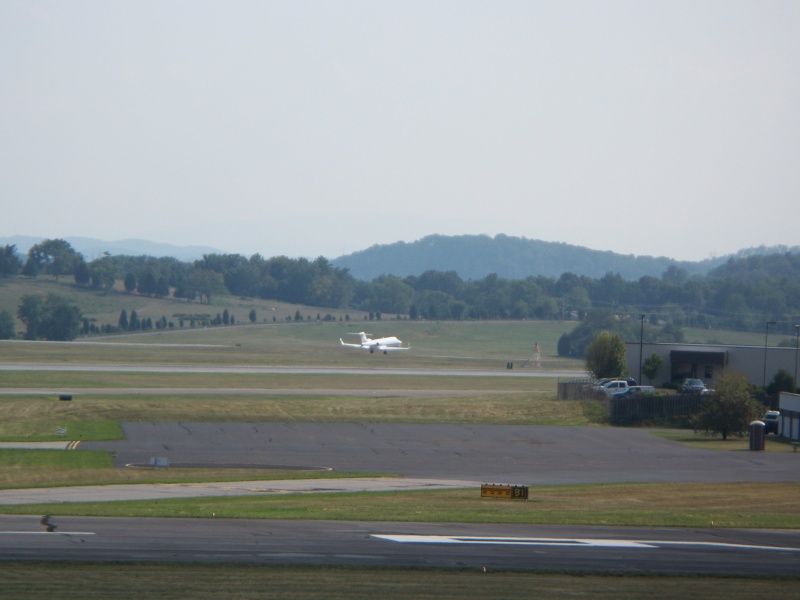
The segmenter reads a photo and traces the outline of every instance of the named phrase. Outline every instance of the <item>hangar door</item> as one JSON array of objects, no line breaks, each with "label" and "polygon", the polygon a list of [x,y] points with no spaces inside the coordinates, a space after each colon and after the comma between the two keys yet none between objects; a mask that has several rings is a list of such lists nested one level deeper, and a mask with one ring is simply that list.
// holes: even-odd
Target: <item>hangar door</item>
[{"label": "hangar door", "polygon": [[670,352],[671,376],[671,381],[680,381],[687,378],[700,378],[708,385],[721,375],[724,371],[728,356],[727,352],[713,351],[692,351],[674,350]]}]

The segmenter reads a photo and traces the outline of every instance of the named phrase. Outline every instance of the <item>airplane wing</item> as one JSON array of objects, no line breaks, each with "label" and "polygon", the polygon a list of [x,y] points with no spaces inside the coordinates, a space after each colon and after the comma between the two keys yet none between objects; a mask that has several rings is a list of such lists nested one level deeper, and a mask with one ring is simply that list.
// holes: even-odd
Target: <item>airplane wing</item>
[{"label": "airplane wing", "polygon": [[356,344],[346,343],[340,338],[340,342],[343,347],[347,347],[360,349],[364,347],[360,344]]},{"label": "airplane wing", "polygon": [[411,349],[410,345],[409,347],[389,346],[381,345],[376,348],[385,353],[391,351],[406,351]]}]

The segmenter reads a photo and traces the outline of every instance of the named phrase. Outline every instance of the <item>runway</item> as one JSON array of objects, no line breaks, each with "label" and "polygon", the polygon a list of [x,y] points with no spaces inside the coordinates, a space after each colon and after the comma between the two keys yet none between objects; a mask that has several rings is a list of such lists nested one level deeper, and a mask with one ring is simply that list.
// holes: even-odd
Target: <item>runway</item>
[{"label": "runway", "polygon": [[0,558],[4,560],[141,561],[186,561],[282,564],[368,565],[382,567],[416,567],[510,569],[593,572],[783,576],[800,574],[800,531],[693,530],[512,525],[403,523],[335,521],[272,521],[262,520],[111,518],[53,517],[49,518],[0,516]]},{"label": "runway", "polygon": [[378,367],[360,368],[350,367],[302,366],[254,365],[175,365],[87,363],[7,363],[0,363],[0,371],[49,371],[151,373],[173,373],[254,374],[330,374],[353,375],[389,375],[455,377],[501,377],[524,378],[538,377],[553,378],[570,378],[587,376],[585,372],[560,370],[556,371],[531,369],[527,370],[499,369],[495,370],[394,368]]}]

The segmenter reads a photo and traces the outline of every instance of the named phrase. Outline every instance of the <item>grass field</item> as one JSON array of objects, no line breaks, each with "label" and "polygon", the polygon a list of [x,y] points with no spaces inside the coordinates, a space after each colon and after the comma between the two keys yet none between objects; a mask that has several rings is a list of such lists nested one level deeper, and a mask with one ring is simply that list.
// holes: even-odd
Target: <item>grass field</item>
[{"label": "grass field", "polygon": [[749,600],[753,598],[797,598],[797,580],[792,578],[743,578],[581,574],[544,574],[532,572],[483,572],[478,569],[411,569],[357,568],[274,565],[245,565],[162,563],[129,563],[117,564],[26,562],[0,563],[0,597],[48,600],[55,598],[80,598],[84,600],[115,598],[161,598],[199,600],[218,598],[233,600],[298,598],[336,600],[373,599],[389,600],[414,598],[436,600],[472,598],[523,598],[624,600],[633,599],[671,600],[675,598],[713,600]]},{"label": "grass field", "polygon": [[[141,419],[150,421],[253,420],[572,424],[591,425],[600,422],[593,404],[555,401],[556,378],[453,377],[392,375],[257,375],[253,376],[9,371],[0,373],[0,389],[47,389],[44,394],[0,396],[0,439],[53,439],[59,426],[81,439],[109,439],[119,435],[118,421]],[[768,595],[791,597],[798,579],[773,580],[705,577],[628,577],[449,570],[365,569],[327,567],[158,564],[95,564],[0,562],[0,597],[49,598],[53,596],[108,597],[183,597],[200,598],[303,597],[307,598],[506,597],[514,596],[620,598],[661,597],[737,598]],[[800,527],[800,487],[793,485],[618,484],[599,486],[548,486],[532,489],[529,503],[484,502],[474,490],[313,496],[227,498],[1,508],[6,513],[109,514],[221,517],[471,521],[475,522],[663,525],[713,527]],[[352,323],[267,324],[103,339],[101,344],[81,342],[67,344],[0,342],[0,362],[158,363],[200,365],[248,364],[478,368],[503,370],[511,359],[519,369],[536,341],[542,344],[546,368],[581,370],[581,362],[555,358],[555,343],[569,324],[532,322],[510,323],[415,323],[399,321],[356,326]],[[189,480],[215,480],[226,476],[219,472],[131,472],[113,469],[104,453],[0,451],[0,486],[112,483],[136,477],[185,477]],[[386,356],[340,350],[337,338],[362,328],[376,334],[393,334],[412,344],[414,351]],[[361,394],[325,394],[323,390],[399,390],[397,395],[377,401]],[[307,395],[242,394],[241,390],[283,390],[314,389]],[[286,477],[286,473],[226,473],[235,478]],[[59,390],[80,389],[71,402],[57,401]],[[435,390],[433,397],[415,398],[407,391]]]},{"label": "grass field", "polygon": [[263,519],[472,523],[556,524],[569,525],[668,527],[718,527],[784,529],[800,529],[800,485],[788,483],[772,484],[638,484],[559,485],[530,487],[528,501],[513,502],[481,498],[479,487],[465,490],[273,495],[229,497],[163,499],[156,501],[131,501],[46,504],[2,507],[6,514],[56,514],[63,516],[153,517]]},{"label": "grass field", "polygon": [[[166,331],[132,335],[83,338],[71,343],[33,343],[18,341],[0,341],[0,361],[13,362],[55,361],[60,362],[249,365],[299,365],[416,368],[507,369],[507,362],[513,362],[516,368],[526,368],[524,363],[532,357],[535,344],[540,343],[542,368],[584,371],[584,361],[557,357],[557,340],[565,332],[570,330],[575,324],[550,321],[442,323],[399,321],[352,324],[333,322],[255,325]],[[397,352],[386,355],[340,347],[339,340],[360,329],[375,335],[395,335],[412,346],[412,352]]]}]

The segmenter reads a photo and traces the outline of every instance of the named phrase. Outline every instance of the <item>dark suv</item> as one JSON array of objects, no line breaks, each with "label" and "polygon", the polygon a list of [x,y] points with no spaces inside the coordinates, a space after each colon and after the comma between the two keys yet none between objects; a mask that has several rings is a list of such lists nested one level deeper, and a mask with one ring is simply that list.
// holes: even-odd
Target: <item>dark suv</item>
[{"label": "dark suv", "polygon": [[680,389],[681,393],[697,394],[701,394],[707,389],[703,381],[699,379],[685,379]]},{"label": "dark suv", "polygon": [[779,432],[779,428],[780,412],[776,411],[769,411],[760,419],[765,425],[765,434],[773,433],[777,435]]}]

